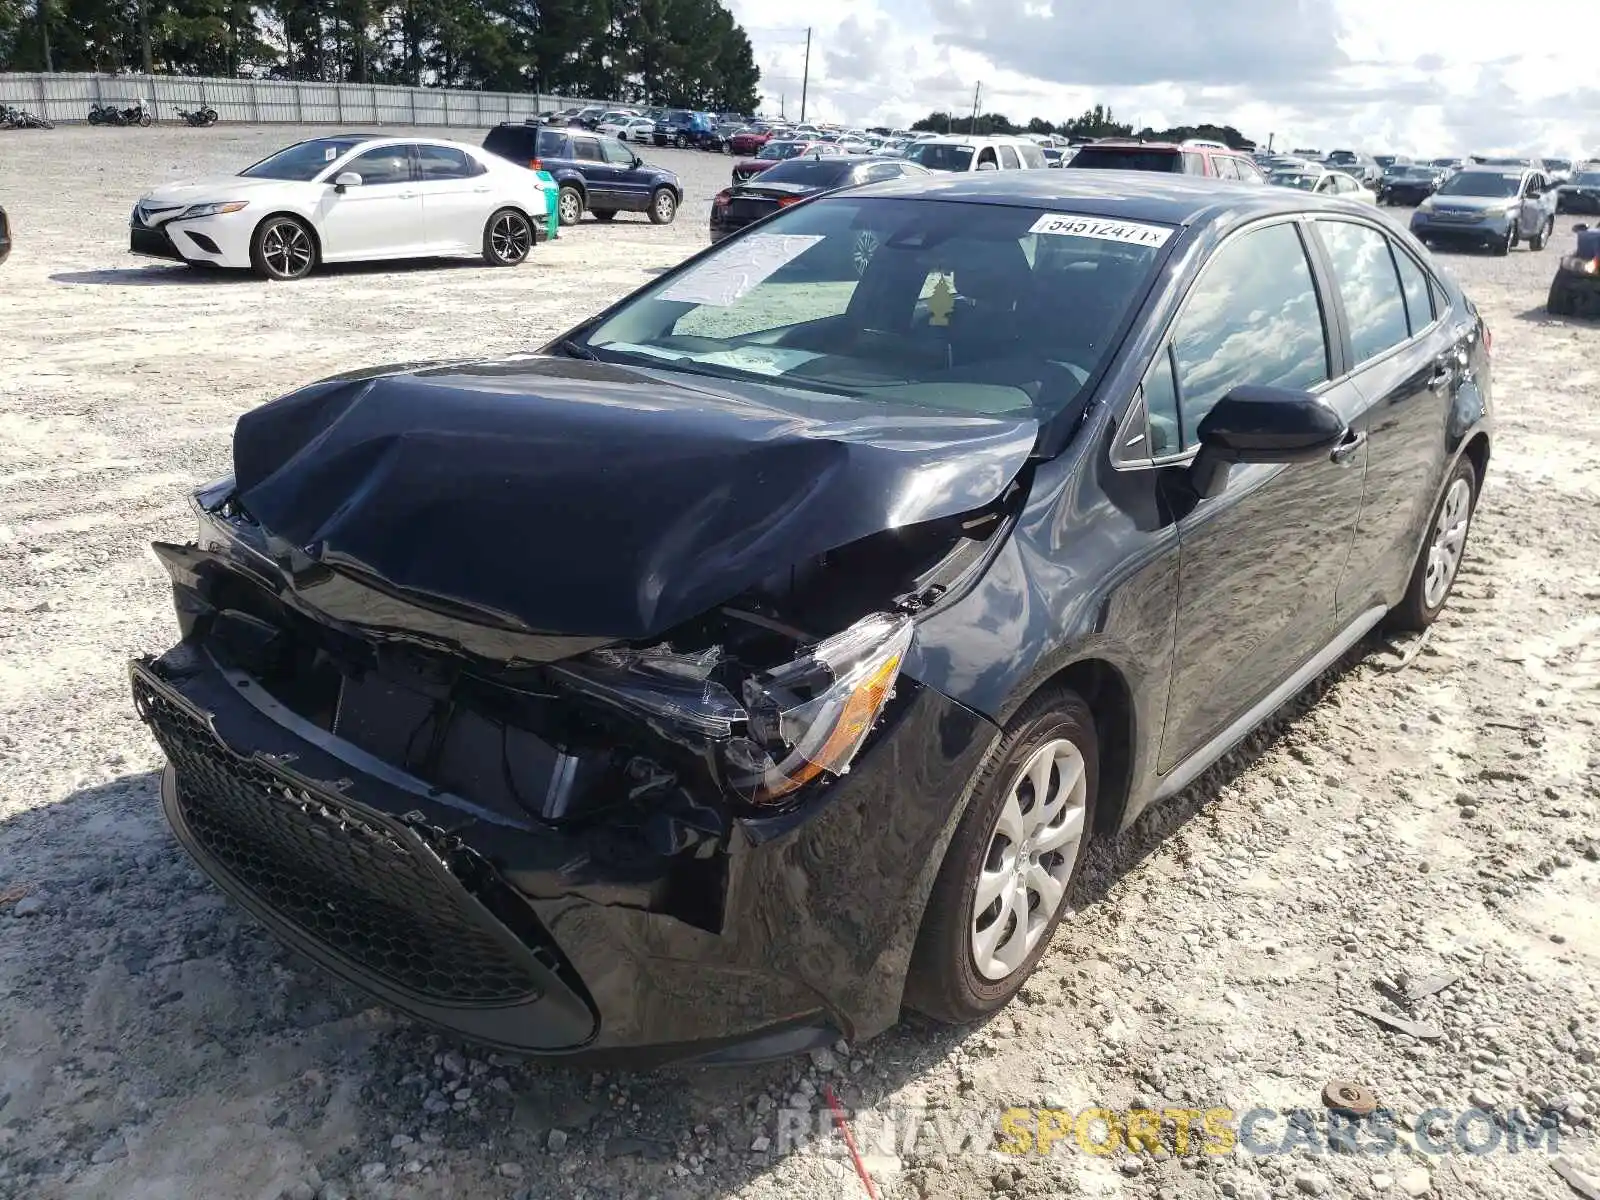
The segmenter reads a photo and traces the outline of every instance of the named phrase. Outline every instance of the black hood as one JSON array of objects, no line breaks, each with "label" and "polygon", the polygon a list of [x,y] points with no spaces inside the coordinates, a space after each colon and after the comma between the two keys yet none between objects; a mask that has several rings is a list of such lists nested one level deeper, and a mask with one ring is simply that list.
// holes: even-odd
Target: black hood
[{"label": "black hood", "polygon": [[323,381],[252,411],[239,419],[233,443],[237,496],[266,530],[324,565],[377,580],[418,600],[530,631],[629,640],[654,637],[779,572],[874,533],[975,509],[998,497],[1032,452],[1038,427],[1034,418],[968,416],[565,358],[534,357]]}]

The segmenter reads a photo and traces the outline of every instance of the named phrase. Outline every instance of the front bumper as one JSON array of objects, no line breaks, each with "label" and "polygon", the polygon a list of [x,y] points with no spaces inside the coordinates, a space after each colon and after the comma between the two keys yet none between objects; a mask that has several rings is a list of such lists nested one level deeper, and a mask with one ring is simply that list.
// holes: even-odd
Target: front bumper
[{"label": "front bumper", "polygon": [[[925,899],[993,726],[936,691],[904,679],[879,731],[849,772],[788,814],[734,821],[716,855],[687,863],[601,828],[571,829],[484,811],[415,778],[297,717],[196,634],[165,655],[131,667],[135,703],[168,757],[162,799],[174,831],[203,871],[285,943],[394,1007],[475,1041],[525,1053],[642,1062],[743,1060],[786,1055],[837,1039],[870,1037],[894,1023]],[[695,923],[667,910],[663,895],[682,906],[684,889],[698,889],[693,906],[721,915]],[[180,582],[179,609],[192,619],[204,601]]]},{"label": "front bumper", "polygon": [[250,240],[254,230],[254,217],[245,217],[241,214],[227,214],[220,216],[186,220],[174,218],[154,227],[143,225],[136,219],[130,223],[130,252],[137,255],[244,270],[250,266]]},{"label": "front bumper", "polygon": [[1413,213],[1409,229],[1415,237],[1445,241],[1486,245],[1495,245],[1503,242],[1517,221],[1516,213],[1454,218],[1420,209]]}]

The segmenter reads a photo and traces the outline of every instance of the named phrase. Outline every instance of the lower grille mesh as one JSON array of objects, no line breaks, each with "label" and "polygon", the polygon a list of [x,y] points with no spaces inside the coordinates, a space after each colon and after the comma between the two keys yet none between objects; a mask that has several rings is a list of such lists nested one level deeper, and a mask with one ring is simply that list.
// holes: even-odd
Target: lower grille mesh
[{"label": "lower grille mesh", "polygon": [[442,878],[420,857],[426,852],[328,796],[311,793],[260,759],[243,757],[223,745],[207,726],[134,673],[134,700],[175,770],[178,806],[185,824],[200,848],[255,900],[316,941],[409,992],[443,1004],[500,1004],[537,998],[541,990],[526,966],[478,922],[459,887]]}]

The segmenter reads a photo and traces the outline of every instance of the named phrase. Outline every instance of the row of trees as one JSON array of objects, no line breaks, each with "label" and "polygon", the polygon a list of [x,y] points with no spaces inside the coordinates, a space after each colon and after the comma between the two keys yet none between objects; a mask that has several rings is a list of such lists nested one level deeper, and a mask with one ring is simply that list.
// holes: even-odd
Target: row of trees
[{"label": "row of trees", "polygon": [[740,112],[755,111],[759,76],[748,36],[720,0],[263,0],[0,0],[0,70],[131,71],[441,86],[586,95],[636,102]]},{"label": "row of trees", "polygon": [[1251,150],[1256,144],[1234,127],[1209,124],[1177,126],[1159,130],[1148,127],[1136,131],[1131,123],[1118,121],[1109,107],[1096,105],[1079,116],[1057,123],[1035,117],[1023,124],[1016,124],[1000,113],[960,116],[944,111],[936,111],[912,124],[911,130],[922,131],[1012,135],[1024,133],[1092,138],[1107,137],[1137,137],[1153,141],[1179,141],[1191,138],[1203,138],[1222,142],[1236,149]]}]

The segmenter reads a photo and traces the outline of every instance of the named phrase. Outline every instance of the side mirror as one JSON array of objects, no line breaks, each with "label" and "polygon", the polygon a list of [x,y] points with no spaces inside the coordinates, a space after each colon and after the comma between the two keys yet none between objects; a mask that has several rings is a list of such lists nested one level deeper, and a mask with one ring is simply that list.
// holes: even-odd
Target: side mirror
[{"label": "side mirror", "polygon": [[1235,463],[1292,463],[1313,461],[1333,452],[1348,436],[1348,425],[1325,400],[1300,391],[1270,387],[1240,386],[1227,393],[1201,421],[1198,429],[1199,451],[1190,468],[1191,483],[1199,496],[1209,499],[1222,492],[1230,466]]},{"label": "side mirror", "polygon": [[1571,231],[1574,233],[1580,233],[1587,232],[1591,227],[1586,223],[1578,223],[1573,225]]},{"label": "side mirror", "polygon": [[339,174],[334,181],[335,192],[344,193],[347,188],[361,186],[362,182],[362,177],[358,172],[347,171]]},{"label": "side mirror", "polygon": [[636,169],[644,165],[644,161],[641,156],[635,155],[632,160],[632,168]]}]

